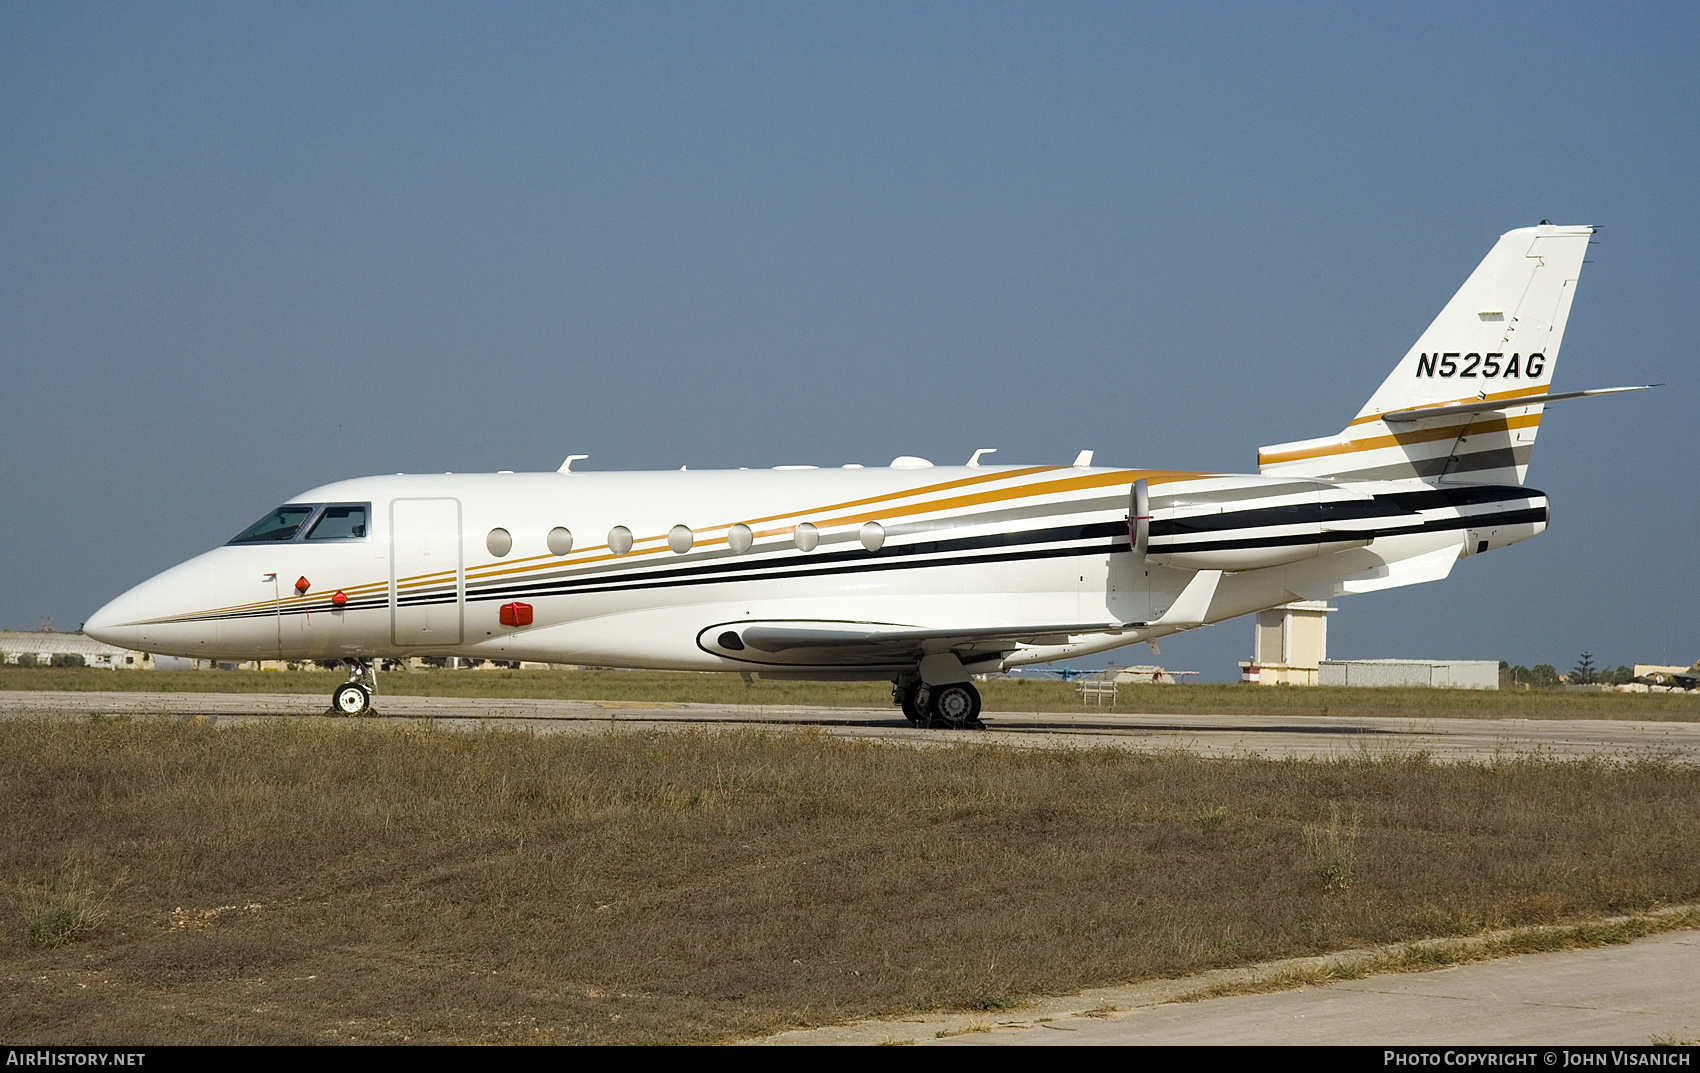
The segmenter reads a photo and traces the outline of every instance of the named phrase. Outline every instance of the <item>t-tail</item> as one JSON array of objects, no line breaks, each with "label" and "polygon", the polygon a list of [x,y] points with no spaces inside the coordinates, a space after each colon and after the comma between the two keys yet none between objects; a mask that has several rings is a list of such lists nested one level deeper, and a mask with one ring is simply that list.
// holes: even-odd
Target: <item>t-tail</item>
[{"label": "t-tail", "polygon": [[1631,389],[1619,388],[1552,395],[1549,391],[1584,256],[1595,228],[1543,224],[1506,232],[1358,414],[1338,436],[1261,447],[1258,455],[1263,475],[1322,478],[1348,482],[1417,481],[1427,484],[1522,484],[1546,402]]}]

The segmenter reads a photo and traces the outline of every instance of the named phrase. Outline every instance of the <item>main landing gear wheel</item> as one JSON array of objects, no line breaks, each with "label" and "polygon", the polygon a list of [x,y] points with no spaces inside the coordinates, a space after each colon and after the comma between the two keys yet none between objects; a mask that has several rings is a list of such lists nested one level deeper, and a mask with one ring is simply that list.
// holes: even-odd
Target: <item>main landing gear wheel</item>
[{"label": "main landing gear wheel", "polygon": [[963,728],[984,729],[979,717],[981,710],[981,698],[974,686],[967,682],[962,682],[929,687],[926,703],[927,712],[937,724],[954,729]]},{"label": "main landing gear wheel", "polygon": [[333,696],[333,707],[338,714],[353,717],[365,715],[371,710],[371,691],[364,685],[357,682],[348,682],[337,689]]},{"label": "main landing gear wheel", "polygon": [[906,718],[913,726],[922,727],[927,725],[929,718],[923,698],[924,684],[918,680],[902,688],[899,703]]}]

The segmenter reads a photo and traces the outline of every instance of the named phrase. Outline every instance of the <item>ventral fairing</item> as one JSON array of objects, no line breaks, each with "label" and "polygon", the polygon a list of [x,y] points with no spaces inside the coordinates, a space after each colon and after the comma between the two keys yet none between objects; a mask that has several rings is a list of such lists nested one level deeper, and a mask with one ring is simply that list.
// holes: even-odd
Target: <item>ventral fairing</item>
[{"label": "ventral fairing", "polygon": [[293,498],[225,544],[137,586],[98,611],[85,630],[104,642],[159,653],[214,659],[342,659],[352,669],[334,704],[351,715],[370,709],[373,660],[428,655],[642,668],[759,673],[785,679],[890,679],[895,701],[916,724],[978,726],[980,701],[971,676],[1112,649],[1281,605],[1444,579],[1456,561],[1533,537],[1548,525],[1547,497],[1523,484],[1545,404],[1593,392],[1549,393],[1591,227],[1542,225],[1507,232],[1355,417],[1336,435],[1261,448],[1256,476],[1089,465],[991,465],[939,466],[909,457],[882,468],[648,472],[560,472],[365,477],[326,485]]}]

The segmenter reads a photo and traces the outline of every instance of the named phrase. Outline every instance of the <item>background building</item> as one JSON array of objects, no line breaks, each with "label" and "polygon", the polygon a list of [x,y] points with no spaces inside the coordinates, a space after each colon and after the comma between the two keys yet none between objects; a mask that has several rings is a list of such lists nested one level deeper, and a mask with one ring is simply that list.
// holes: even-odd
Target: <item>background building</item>
[{"label": "background building", "polygon": [[1343,661],[1322,660],[1319,673],[1320,684],[1327,686],[1391,686],[1499,690],[1499,666],[1497,661],[1393,659]]},{"label": "background building", "polygon": [[118,648],[98,641],[79,632],[44,631],[0,631],[0,657],[8,665],[32,662],[41,666],[52,666],[56,657],[78,656],[82,658],[82,665],[111,669],[153,669],[153,660],[149,653]]},{"label": "background building", "polygon": [[1240,662],[1242,681],[1265,685],[1318,685],[1318,666],[1326,658],[1327,638],[1327,614],[1338,609],[1323,601],[1298,601],[1258,613],[1256,617],[1253,660]]}]

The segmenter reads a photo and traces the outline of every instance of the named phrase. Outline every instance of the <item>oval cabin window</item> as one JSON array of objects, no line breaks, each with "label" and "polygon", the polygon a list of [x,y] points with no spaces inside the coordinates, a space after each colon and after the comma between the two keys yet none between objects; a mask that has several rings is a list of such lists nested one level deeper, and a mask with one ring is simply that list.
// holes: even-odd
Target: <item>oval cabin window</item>
[{"label": "oval cabin window", "polygon": [[486,546],[491,555],[500,558],[508,554],[512,547],[513,542],[511,535],[505,528],[494,528],[489,533],[486,540]]}]

